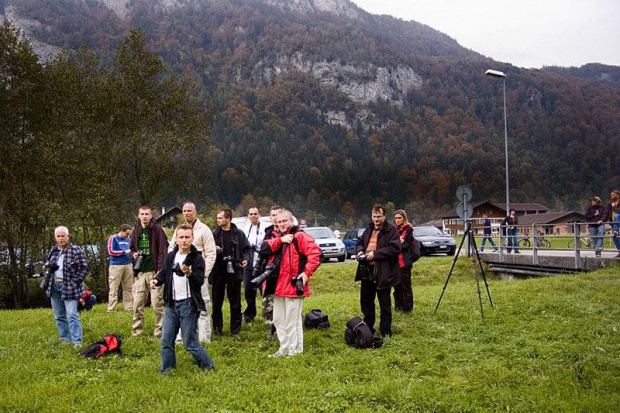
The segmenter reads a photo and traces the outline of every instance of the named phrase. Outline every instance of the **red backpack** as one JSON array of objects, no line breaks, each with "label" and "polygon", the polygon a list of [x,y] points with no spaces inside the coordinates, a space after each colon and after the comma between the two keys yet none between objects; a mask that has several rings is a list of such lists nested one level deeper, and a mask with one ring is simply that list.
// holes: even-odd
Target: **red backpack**
[{"label": "red backpack", "polygon": [[88,358],[94,359],[98,359],[102,356],[112,353],[117,353],[122,357],[121,344],[121,340],[119,336],[112,334],[104,335],[102,340],[95,342],[91,344],[79,352],[79,355]]}]

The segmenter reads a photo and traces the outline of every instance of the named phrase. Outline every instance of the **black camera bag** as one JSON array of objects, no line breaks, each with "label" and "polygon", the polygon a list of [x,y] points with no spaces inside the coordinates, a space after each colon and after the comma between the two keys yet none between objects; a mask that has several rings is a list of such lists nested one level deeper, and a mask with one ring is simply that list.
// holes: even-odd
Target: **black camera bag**
[{"label": "black camera bag", "polygon": [[380,348],[384,341],[378,337],[373,337],[373,333],[366,323],[359,317],[355,317],[347,322],[344,335],[345,341],[349,346],[360,349],[375,348]]},{"label": "black camera bag", "polygon": [[326,329],[330,327],[330,322],[329,324],[328,316],[322,313],[320,309],[314,309],[307,313],[305,317],[304,323],[305,329]]}]

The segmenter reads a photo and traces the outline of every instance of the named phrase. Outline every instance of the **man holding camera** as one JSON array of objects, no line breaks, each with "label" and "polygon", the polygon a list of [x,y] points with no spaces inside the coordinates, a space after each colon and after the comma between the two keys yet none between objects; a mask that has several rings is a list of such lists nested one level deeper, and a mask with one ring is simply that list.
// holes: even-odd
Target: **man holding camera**
[{"label": "man holding camera", "polygon": [[183,224],[175,230],[175,247],[167,256],[160,271],[154,279],[150,280],[150,288],[155,289],[163,285],[163,297],[165,305],[161,346],[161,372],[164,373],[171,369],[176,367],[175,339],[180,328],[184,347],[192,356],[201,369],[207,370],[214,369],[214,365],[206,351],[200,344],[196,336],[197,323],[200,312],[206,311],[205,303],[202,297],[201,287],[205,284],[205,261],[201,254],[193,244],[194,239],[192,227],[187,224]]},{"label": "man holding camera", "polygon": [[[134,310],[132,324],[132,336],[140,336],[144,330],[144,309],[149,289],[150,282],[161,268],[167,253],[168,245],[167,237],[161,225],[153,219],[150,206],[142,205],[138,212],[138,221],[134,228],[131,239],[131,253],[136,261],[134,268],[133,300]],[[151,303],[155,317],[154,337],[161,338],[162,333],[162,323],[164,310],[163,289],[158,287],[151,291]]]},{"label": "man holding camera", "polygon": [[375,296],[378,297],[380,309],[380,332],[382,336],[391,336],[392,313],[390,292],[392,288],[400,283],[398,256],[400,252],[400,240],[398,230],[395,226],[386,221],[387,212],[383,205],[375,204],[372,210],[372,221],[367,227],[362,235],[357,241],[356,249],[358,264],[355,281],[361,281],[360,300],[361,309],[364,316],[364,321],[374,333],[375,315]]},{"label": "man holding camera", "polygon": [[275,233],[275,237],[265,241],[274,254],[281,253],[281,258],[275,292],[273,315],[273,320],[280,344],[278,351],[269,357],[293,356],[303,352],[303,330],[302,315],[304,298],[310,295],[308,280],[320,265],[320,250],[313,238],[293,225],[293,217],[289,211],[283,210],[277,217],[279,233]]},{"label": "man holding camera", "polygon": [[257,286],[250,281],[259,274],[260,268],[260,258],[258,252],[265,236],[265,227],[261,224],[259,211],[257,207],[250,207],[248,213],[249,223],[244,230],[247,239],[253,250],[252,259],[249,266],[244,269],[244,292],[246,303],[246,308],[243,314],[245,323],[252,322],[257,315],[256,302],[256,292]]},{"label": "man holding camera", "polygon": [[[216,247],[212,232],[208,226],[200,221],[197,217],[197,211],[195,205],[190,202],[186,202],[182,208],[182,213],[186,224],[193,228],[193,240],[192,245],[202,254],[205,264],[204,273],[206,277],[211,273],[216,259]],[[198,337],[201,342],[210,343],[212,334],[210,309],[211,301],[209,290],[209,286],[206,281],[201,288],[202,297],[205,304],[205,310],[202,310],[198,319]],[[176,230],[170,243],[169,252],[173,251],[177,244]]]},{"label": "man holding camera", "polygon": [[69,230],[63,226],[59,226],[54,231],[56,244],[48,254],[46,264],[46,275],[44,287],[46,294],[50,299],[60,338],[63,343],[71,343],[76,347],[81,346],[83,339],[83,332],[78,310],[78,302],[84,293],[83,282],[89,270],[85,254],[82,249],[69,242]]},{"label": "man holding camera", "polygon": [[212,273],[212,292],[213,306],[212,317],[214,334],[221,335],[223,330],[223,320],[222,309],[225,293],[228,298],[231,316],[230,325],[231,334],[235,336],[240,332],[242,323],[241,302],[241,283],[244,275],[244,271],[251,259],[253,251],[244,233],[232,223],[232,211],[228,209],[221,209],[217,215],[217,222],[218,226],[213,233],[217,252],[216,261]]}]

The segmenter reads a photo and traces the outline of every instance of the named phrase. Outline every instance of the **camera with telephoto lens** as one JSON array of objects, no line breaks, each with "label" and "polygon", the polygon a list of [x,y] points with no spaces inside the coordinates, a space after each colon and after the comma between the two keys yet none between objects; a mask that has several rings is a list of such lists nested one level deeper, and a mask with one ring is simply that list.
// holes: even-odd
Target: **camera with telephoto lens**
[{"label": "camera with telephoto lens", "polygon": [[229,274],[234,274],[235,272],[233,264],[233,260],[234,261],[232,256],[226,256],[222,258],[224,259],[223,260],[226,264],[226,273]]},{"label": "camera with telephoto lens", "polygon": [[303,286],[304,288],[304,286],[302,277],[295,277],[291,279],[291,283],[296,289],[296,295],[299,296],[303,296],[304,292]]},{"label": "camera with telephoto lens", "polygon": [[140,270],[144,260],[144,256],[142,251],[138,251],[135,263],[133,268],[134,274],[136,277]]},{"label": "camera with telephoto lens", "polygon": [[265,267],[265,271],[261,274],[251,280],[251,284],[259,285],[274,274],[277,274],[277,266],[274,264],[269,264]]}]

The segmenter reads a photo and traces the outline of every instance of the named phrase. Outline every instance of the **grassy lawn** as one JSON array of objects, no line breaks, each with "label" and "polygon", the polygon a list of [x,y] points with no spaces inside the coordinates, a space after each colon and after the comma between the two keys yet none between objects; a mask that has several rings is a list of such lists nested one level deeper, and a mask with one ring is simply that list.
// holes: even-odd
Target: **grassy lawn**
[{"label": "grassy lawn", "polygon": [[[482,322],[471,261],[459,259],[437,314],[433,313],[453,258],[423,257],[414,268],[415,310],[410,315],[394,314],[394,336],[379,350],[357,350],[346,347],[343,339],[344,325],[352,316],[359,315],[359,285],[353,282],[354,264],[323,264],[311,282],[313,295],[305,301],[304,313],[316,307],[329,315],[332,327],[325,331],[314,330],[305,332],[305,353],[294,358],[272,359],[266,357],[277,349],[277,343],[266,339],[267,331],[260,322],[244,325],[239,338],[226,336],[228,317],[225,313],[225,334],[206,347],[218,370],[202,373],[183,349],[177,345],[177,369],[166,377],[159,374],[159,342],[149,337],[130,338],[131,313],[121,312],[107,314],[102,304],[82,316],[86,344],[98,340],[105,333],[122,334],[124,358],[113,356],[98,361],[79,358],[73,348],[59,344],[51,309],[3,311],[0,339],[0,411],[301,411],[352,411],[357,412],[410,411],[619,411],[620,399],[620,266],[586,274],[505,282],[488,276],[494,309],[485,301]],[[147,308],[147,331],[153,331],[152,311]]]}]

